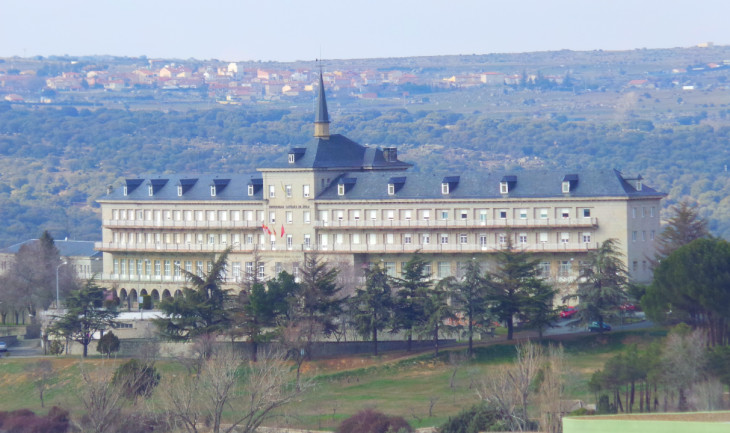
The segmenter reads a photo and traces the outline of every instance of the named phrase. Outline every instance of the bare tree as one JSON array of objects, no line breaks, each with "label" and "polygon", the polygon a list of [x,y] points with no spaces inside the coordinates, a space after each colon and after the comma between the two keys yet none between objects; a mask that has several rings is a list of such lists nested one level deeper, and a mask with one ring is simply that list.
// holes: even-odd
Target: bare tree
[{"label": "bare tree", "polygon": [[[309,387],[306,385],[296,386],[292,380],[289,370],[282,355],[270,355],[255,363],[243,363],[240,354],[227,347],[217,350],[208,360],[204,360],[200,376],[189,374],[185,377],[165,382],[163,393],[162,402],[173,423],[184,428],[188,433],[198,433],[205,419],[210,420],[212,433],[252,433],[265,421],[270,418],[275,410],[289,402]],[[234,416],[230,424],[222,425],[222,415],[225,408],[230,408]]]},{"label": "bare tree", "polygon": [[538,393],[538,402],[540,410],[540,420],[542,432],[550,433],[558,433],[562,432],[562,409],[561,405],[565,383],[563,378],[564,366],[564,351],[562,345],[558,346],[550,345],[547,350],[547,354],[542,367],[542,378]]},{"label": "bare tree", "polygon": [[40,360],[31,364],[25,364],[25,368],[35,388],[38,392],[41,405],[41,408],[44,408],[44,392],[51,386],[51,380],[56,376],[51,361],[47,360]]},{"label": "bare tree", "polygon": [[688,397],[694,385],[704,379],[704,367],[706,359],[707,335],[702,329],[691,331],[687,325],[679,325],[668,335],[661,357],[664,374],[664,380],[667,385],[677,391],[678,395],[677,410],[682,411],[690,410]]},{"label": "bare tree", "polygon": [[79,384],[78,396],[86,413],[81,420],[81,430],[85,432],[102,433],[112,432],[120,419],[124,402],[124,394],[121,390],[119,384],[113,384],[111,380],[113,370],[112,366],[108,364],[92,369],[83,363],[80,364],[81,380]]},{"label": "bare tree", "polygon": [[516,346],[517,356],[513,364],[499,368],[496,372],[484,376],[476,381],[476,391],[480,399],[495,404],[506,417],[513,431],[524,431],[529,427],[528,408],[529,398],[533,382],[544,362],[544,354],[541,346],[528,341]]}]

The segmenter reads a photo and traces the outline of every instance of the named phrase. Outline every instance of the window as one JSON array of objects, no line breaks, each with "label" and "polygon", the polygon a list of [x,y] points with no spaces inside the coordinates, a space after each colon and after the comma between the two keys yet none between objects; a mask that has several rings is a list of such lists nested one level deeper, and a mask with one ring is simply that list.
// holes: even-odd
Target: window
[{"label": "window", "polygon": [[591,216],[591,209],[589,208],[586,208],[582,209],[582,214],[583,218],[590,218]]},{"label": "window", "polygon": [[440,234],[440,243],[443,244],[448,244],[449,240],[449,237],[447,233],[444,233]]},{"label": "window", "polygon": [[185,270],[186,272],[191,273],[192,273],[192,261],[188,261],[190,260],[184,262]]},{"label": "window", "polygon": [[[285,194],[287,198],[291,198],[292,196],[292,185],[285,185]],[[277,274],[278,276],[278,273]]]},{"label": "window", "polygon": [[232,265],[232,275],[235,281],[240,281],[241,277],[241,263],[239,262],[233,262]]},{"label": "window", "polygon": [[432,274],[432,268],[431,263],[426,263],[425,265],[424,263],[423,273],[425,276],[430,277]]},{"label": "window", "polygon": [[566,219],[570,218],[570,209],[564,208],[560,210],[560,217],[564,219]]},{"label": "window", "polygon": [[519,209],[518,211],[519,219],[527,219],[527,215],[528,213],[527,209]]},{"label": "window", "polygon": [[264,211],[256,211],[257,216],[257,220],[261,222],[264,222]]},{"label": "window", "polygon": [[212,245],[215,244],[215,234],[209,234],[208,237],[208,244]]},{"label": "window", "polygon": [[480,234],[479,237],[479,245],[482,247],[486,247],[487,243],[487,235],[485,234]]},{"label": "window", "polygon": [[633,231],[632,234],[632,241],[637,241],[638,234],[637,231]]},{"label": "window", "polygon": [[171,263],[169,260],[165,260],[164,263],[164,274],[167,278],[168,277],[171,275]]},{"label": "window", "polygon": [[120,273],[123,275],[125,275],[127,273],[126,268],[127,261],[123,259],[121,261],[121,269]]},{"label": "window", "polygon": [[248,193],[248,196],[253,196],[254,194],[254,186],[252,185],[248,185],[247,189]]},{"label": "window", "polygon": [[565,193],[569,193],[570,191],[570,182],[568,181],[563,181],[562,184],[562,192]]},{"label": "window", "polygon": [[538,210],[538,215],[540,219],[548,219],[548,214],[549,210],[546,208],[542,208]]},{"label": "window", "polygon": [[463,233],[459,235],[459,242],[462,244],[467,244],[468,238],[467,234]]},{"label": "window", "polygon": [[271,211],[270,213],[269,211],[269,222],[271,223],[275,223],[276,221],[276,213],[275,211]]},{"label": "window", "polygon": [[503,245],[507,243],[507,237],[505,233],[501,233],[497,235],[498,240],[498,244]]},{"label": "window", "polygon": [[303,185],[303,197],[308,198],[310,195],[310,185],[306,184],[307,185]]},{"label": "window", "polygon": [[387,185],[387,189],[388,195],[394,195],[395,193],[395,185],[390,183]]},{"label": "window", "polygon": [[155,260],[154,263],[154,275],[156,276],[160,276],[161,274],[161,264],[160,260]]},{"label": "window", "polygon": [[403,218],[406,220],[411,220],[412,216],[412,211],[410,210],[404,210],[403,213]]},{"label": "window", "polygon": [[394,210],[386,210],[386,219],[391,220],[395,219],[394,218]]},{"label": "window", "polygon": [[506,194],[510,191],[509,190],[508,182],[500,182],[500,193],[502,194]]},{"label": "window", "polygon": [[311,215],[310,211],[304,211],[303,214],[303,220],[305,224],[309,224],[311,221]]},{"label": "window", "polygon": [[293,245],[293,236],[291,235],[287,235],[286,238],[286,245],[287,249],[292,249]]},{"label": "window", "polygon": [[645,241],[646,241],[646,231],[642,231],[642,237],[641,235],[642,239],[640,240]]},{"label": "window", "polygon": [[319,220],[326,223],[328,221],[329,217],[328,211],[321,210],[320,212],[319,210]]},{"label": "window", "polygon": [[359,221],[360,219],[360,210],[353,210],[351,211],[352,219],[355,221]]},{"label": "window", "polygon": [[395,277],[396,275],[396,263],[394,262],[384,262],[384,269],[387,275],[391,277]]},{"label": "window", "polygon": [[269,185],[269,198],[275,198],[275,185]]},{"label": "window", "polygon": [[250,245],[254,243],[254,238],[253,234],[247,234],[246,237],[246,244],[248,244]]},{"label": "window", "polygon": [[377,218],[377,211],[375,210],[371,210],[369,211],[370,215],[370,219],[372,220],[376,220]]},{"label": "window", "polygon": [[292,224],[293,222],[293,212],[291,211],[286,211],[286,220],[287,224]]},{"label": "window", "polygon": [[222,244],[227,244],[227,234],[223,233],[219,235],[219,243]]},{"label": "window", "polygon": [[641,209],[642,209],[641,215],[643,219],[644,218],[646,217],[646,207],[642,207]]},{"label": "window", "polygon": [[253,262],[245,262],[245,268],[246,276],[250,278],[253,276]]},{"label": "window", "polygon": [[448,210],[441,210],[440,213],[440,219],[443,220],[448,220],[449,216],[449,214]]},{"label": "window", "polygon": [[137,260],[137,275],[143,275],[143,261],[140,259],[141,260]]},{"label": "window", "polygon": [[638,261],[634,260],[632,264],[632,268],[633,272],[637,272],[638,270]]},{"label": "window", "polygon": [[123,195],[126,196],[128,195],[128,190],[127,186],[123,186]]},{"label": "window", "polygon": [[345,185],[343,184],[338,184],[337,191],[339,196],[343,196],[345,193]]},{"label": "window", "polygon": [[430,210],[422,210],[421,213],[421,219],[424,220],[429,220],[430,218]]},{"label": "window", "polygon": [[183,192],[183,190],[182,186],[178,185],[177,188],[177,194],[178,196],[182,196]]},{"label": "window", "polygon": [[655,213],[655,207],[653,206],[651,207],[650,208],[650,217],[654,217]]},{"label": "window", "polygon": [[559,276],[563,277],[567,277],[571,275],[571,262],[568,260],[560,261]]},{"label": "window", "polygon": [[309,234],[305,234],[304,237],[304,244],[305,248],[310,248],[311,246],[311,237]]},{"label": "window", "polygon": [[487,217],[487,210],[485,209],[480,209],[479,212],[479,221],[482,223],[486,223]]},{"label": "window", "polygon": [[283,270],[283,264],[280,262],[275,262],[275,274],[278,276]]},{"label": "window", "polygon": [[583,243],[591,243],[591,239],[592,233],[588,232],[584,232],[582,235],[582,239]]},{"label": "window", "polygon": [[655,232],[656,231],[652,230],[650,232],[650,240],[652,240],[653,241],[655,237]]},{"label": "window", "polygon": [[360,244],[360,234],[358,233],[353,233],[351,236],[351,240],[352,244]]},{"label": "window", "polygon": [[505,209],[500,209],[502,210],[498,210],[498,215],[499,219],[507,219],[507,210]]},{"label": "window", "polygon": [[437,274],[438,278],[445,278],[451,276],[451,263],[446,261],[441,261],[437,263]]},{"label": "window", "polygon": [[207,211],[206,213],[207,221],[215,221],[216,219],[216,212],[214,211]]},{"label": "window", "polygon": [[448,194],[449,194],[449,184],[447,183],[442,183],[441,186],[441,193],[445,195]]},{"label": "window", "polygon": [[216,195],[216,187],[215,185],[211,185],[210,188],[210,193],[211,197],[215,197]]},{"label": "window", "polygon": [[460,219],[463,220],[467,220],[468,218],[468,210],[462,209],[460,212]]},{"label": "window", "polygon": [[631,209],[632,213],[632,218],[636,218],[636,208],[633,208]]},{"label": "window", "polygon": [[377,235],[374,233],[371,233],[367,234],[368,243],[369,245],[373,245],[377,244]]},{"label": "window", "polygon": [[527,244],[527,237],[528,239],[527,233],[520,233],[518,237],[518,243],[523,244]]},{"label": "window", "polygon": [[568,243],[570,239],[570,234],[567,232],[562,232],[560,235],[560,239],[561,243]]},{"label": "window", "polygon": [[145,271],[145,275],[151,275],[152,271],[152,265],[150,260],[149,259],[145,259],[144,261]]},{"label": "window", "polygon": [[385,236],[386,244],[393,244],[394,242],[394,234],[392,233],[387,233]]},{"label": "window", "polygon": [[236,244],[240,245],[241,240],[240,233],[233,233],[232,236],[232,242],[235,246]]},{"label": "window", "polygon": [[148,194],[149,196],[153,196],[153,191],[154,193],[153,187],[152,185],[148,185]]},{"label": "window", "polygon": [[538,275],[543,278],[551,276],[550,275],[550,262],[543,261],[538,264],[538,269],[537,267]]},{"label": "window", "polygon": [[178,260],[177,260],[173,262],[174,272],[174,276],[176,277],[180,277],[181,275],[181,269],[180,264],[182,263]]},{"label": "window", "polygon": [[196,268],[197,276],[202,277],[203,277],[204,271],[203,265],[203,261],[196,261]]},{"label": "window", "polygon": [[289,153],[288,156],[288,161],[291,165],[292,164],[295,162],[295,154],[291,153]]},{"label": "window", "polygon": [[261,262],[258,266],[258,278],[261,279],[265,278],[265,265],[262,263]]},{"label": "window", "polygon": [[426,245],[429,244],[430,244],[430,234],[428,233],[423,233],[422,236],[422,244]]},{"label": "window", "polygon": [[403,243],[406,244],[411,244],[412,242],[412,234],[408,233],[407,233],[403,235]]},{"label": "window", "polygon": [[541,243],[547,243],[548,241],[548,233],[546,232],[540,232],[538,235],[538,241]]},{"label": "window", "polygon": [[[193,212],[189,210],[185,210],[187,211],[184,211],[184,217],[185,221],[193,221]],[[146,214],[145,219],[148,219]]]}]

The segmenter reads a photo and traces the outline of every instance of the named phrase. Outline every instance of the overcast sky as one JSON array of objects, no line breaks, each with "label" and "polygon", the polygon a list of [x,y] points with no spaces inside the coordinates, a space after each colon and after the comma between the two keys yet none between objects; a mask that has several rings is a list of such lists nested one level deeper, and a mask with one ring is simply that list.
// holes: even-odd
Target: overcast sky
[{"label": "overcast sky", "polygon": [[0,57],[44,55],[89,55],[100,54],[173,58],[219,59],[228,61],[259,60],[291,61],[296,60],[393,57],[456,54],[479,54],[570,49],[575,50],[689,47],[708,40],[722,46],[730,43],[730,0],[350,0],[176,0],[0,0]]}]

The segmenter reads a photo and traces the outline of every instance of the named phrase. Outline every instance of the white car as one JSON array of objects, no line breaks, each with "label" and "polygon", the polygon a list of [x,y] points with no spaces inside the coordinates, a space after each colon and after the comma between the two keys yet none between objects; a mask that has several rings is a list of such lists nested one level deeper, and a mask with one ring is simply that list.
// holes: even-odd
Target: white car
[{"label": "white car", "polygon": [[3,341],[0,341],[0,352],[6,352],[7,350],[7,343]]}]

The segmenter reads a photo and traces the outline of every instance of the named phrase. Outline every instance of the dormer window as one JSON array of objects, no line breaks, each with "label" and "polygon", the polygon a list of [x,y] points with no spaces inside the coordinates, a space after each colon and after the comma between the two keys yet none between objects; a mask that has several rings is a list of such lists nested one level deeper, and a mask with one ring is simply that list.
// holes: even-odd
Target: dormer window
[{"label": "dormer window", "polygon": [[127,186],[123,186],[123,195],[126,196],[127,196],[128,192],[128,190]]},{"label": "dormer window", "polygon": [[215,185],[211,185],[210,188],[210,193],[211,197],[215,197],[216,195],[216,187]]},{"label": "dormer window", "polygon": [[442,183],[441,186],[441,193],[445,195],[448,195],[449,193],[449,184],[447,183]]},{"label": "dormer window", "polygon": [[248,189],[248,196],[253,196],[254,194],[254,185],[250,184],[247,189]]},{"label": "dormer window", "polygon": [[509,193],[509,186],[508,182],[500,182],[500,192],[501,194],[505,194]]},{"label": "dormer window", "polygon": [[180,185],[178,185],[177,188],[177,194],[179,197],[182,196],[183,192],[183,187]]},{"label": "dormer window", "polygon": [[152,185],[150,185],[152,184],[148,185],[148,194],[149,196],[153,196],[154,190]]},{"label": "dormer window", "polygon": [[389,183],[388,186],[388,195],[394,195],[395,193],[395,185],[391,183]]},{"label": "dormer window", "polygon": [[565,175],[562,181],[561,188],[562,193],[569,193],[577,187],[579,178],[577,174],[569,174]]},{"label": "dormer window", "polygon": [[345,185],[343,184],[338,184],[337,192],[339,196],[343,196],[345,193]]},{"label": "dormer window", "polygon": [[295,155],[293,153],[289,153],[291,154],[288,154],[288,161],[291,165],[292,164],[295,162]]},{"label": "dormer window", "polygon": [[562,184],[562,192],[565,193],[569,193],[570,191],[570,182],[566,181],[563,181]]},{"label": "dormer window", "polygon": [[640,177],[636,182],[636,191],[641,191],[642,189],[642,181]]}]

